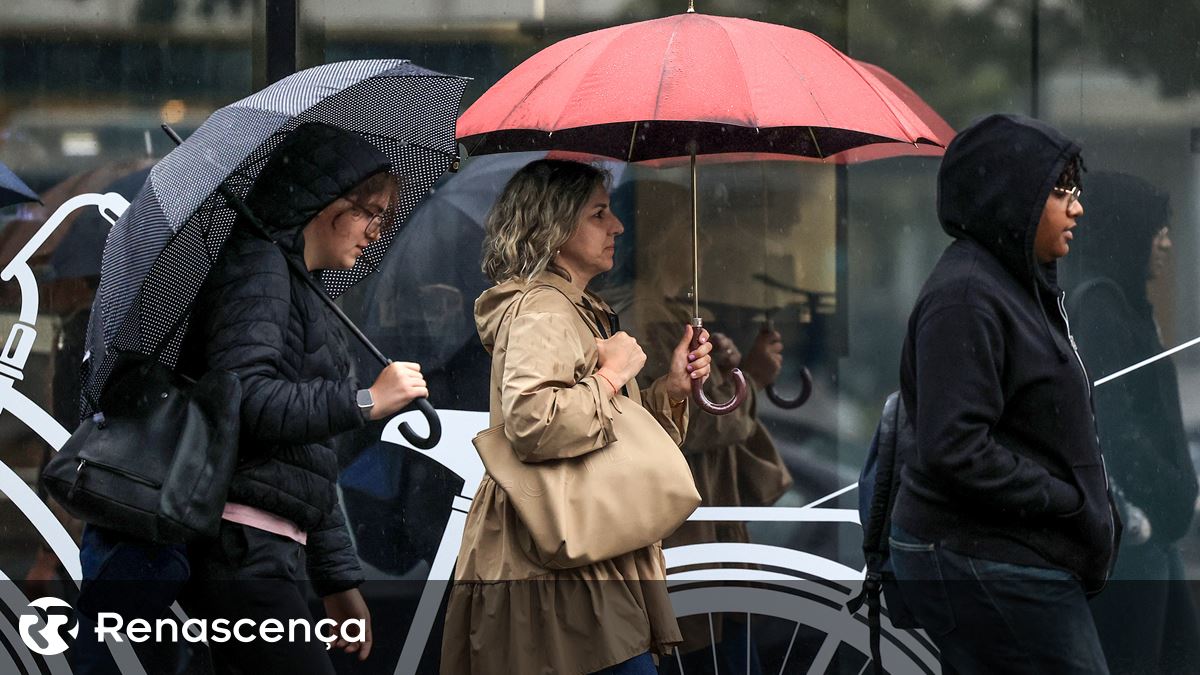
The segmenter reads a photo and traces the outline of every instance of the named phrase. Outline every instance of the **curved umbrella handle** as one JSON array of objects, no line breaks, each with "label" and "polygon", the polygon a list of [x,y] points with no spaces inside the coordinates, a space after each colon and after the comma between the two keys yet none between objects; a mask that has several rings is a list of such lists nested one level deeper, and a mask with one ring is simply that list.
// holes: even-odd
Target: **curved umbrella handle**
[{"label": "curved umbrella handle", "polygon": [[399,430],[404,439],[417,448],[423,450],[428,450],[437,446],[440,441],[442,431],[440,421],[436,411],[426,398],[418,398],[405,407],[403,411],[417,410],[421,412],[426,419],[429,429],[429,434],[427,438],[423,438],[414,431],[407,422],[402,422],[399,426]]},{"label": "curved umbrella handle", "polygon": [[774,385],[768,385],[765,389],[766,396],[775,405],[783,409],[795,409],[800,407],[806,403],[810,397],[813,391],[813,379],[811,373],[807,367],[803,367],[801,372],[802,384],[802,390],[795,398],[791,399],[786,398],[777,392]]},{"label": "curved umbrella handle", "polygon": [[[727,414],[738,408],[745,400],[747,396],[747,384],[744,376],[738,368],[729,372],[734,379],[736,389],[733,397],[728,401],[722,404],[717,404],[708,400],[702,389],[703,383],[699,380],[692,380],[692,391],[693,399],[700,408],[712,415],[722,415]],[[702,325],[700,317],[692,317],[691,324],[694,330],[688,351],[693,351],[698,348]]]}]

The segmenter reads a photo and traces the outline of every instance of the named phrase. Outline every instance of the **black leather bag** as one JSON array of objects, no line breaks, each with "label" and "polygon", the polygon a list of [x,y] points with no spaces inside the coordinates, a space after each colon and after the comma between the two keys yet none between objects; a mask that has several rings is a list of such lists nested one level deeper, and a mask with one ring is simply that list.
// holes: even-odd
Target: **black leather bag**
[{"label": "black leather bag", "polygon": [[84,420],[43,471],[42,480],[48,492],[73,515],[85,522],[158,543],[178,543],[216,534],[237,459],[241,395],[240,380],[229,371],[211,371],[193,383],[178,375],[148,356],[123,355],[96,406],[101,411]]}]

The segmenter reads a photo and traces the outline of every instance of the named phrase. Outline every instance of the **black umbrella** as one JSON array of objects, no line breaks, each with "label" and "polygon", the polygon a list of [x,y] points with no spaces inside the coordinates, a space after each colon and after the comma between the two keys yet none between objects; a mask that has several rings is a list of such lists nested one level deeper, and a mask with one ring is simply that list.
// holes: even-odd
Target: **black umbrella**
[{"label": "black umbrella", "polygon": [[[155,165],[139,195],[109,233],[101,265],[101,280],[89,333],[89,390],[98,398],[120,352],[158,354],[164,365],[174,368],[185,331],[175,328],[186,324],[198,292],[229,235],[242,202],[271,153],[292,130],[305,123],[320,122],[358,133],[386,155],[402,187],[397,207],[388,214],[389,225],[402,224],[439,176],[457,163],[454,124],[466,79],[434,72],[402,60],[370,60],[327,64],[295,74],[216,112],[190,138]],[[321,273],[324,289],[333,298],[375,270],[399,227],[386,227],[384,236],[366,249],[353,269]],[[436,430],[436,416],[426,400],[418,400],[430,423],[431,437]],[[409,431],[405,437],[419,447],[432,447],[437,439],[422,439]]]},{"label": "black umbrella", "polygon": [[4,164],[0,162],[0,207],[32,201],[41,202],[38,194],[31,189]]}]

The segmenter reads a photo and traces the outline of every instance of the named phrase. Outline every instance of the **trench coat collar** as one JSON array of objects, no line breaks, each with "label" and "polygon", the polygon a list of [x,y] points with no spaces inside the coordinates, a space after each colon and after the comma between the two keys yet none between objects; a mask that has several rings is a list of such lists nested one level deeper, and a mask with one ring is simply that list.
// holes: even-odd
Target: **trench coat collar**
[{"label": "trench coat collar", "polygon": [[538,285],[550,285],[562,292],[577,306],[582,309],[585,316],[591,316],[598,322],[602,332],[611,335],[612,331],[610,323],[605,315],[612,311],[608,304],[598,296],[591,292],[580,288],[559,274],[553,271],[547,270],[534,276],[530,283],[530,287]]}]

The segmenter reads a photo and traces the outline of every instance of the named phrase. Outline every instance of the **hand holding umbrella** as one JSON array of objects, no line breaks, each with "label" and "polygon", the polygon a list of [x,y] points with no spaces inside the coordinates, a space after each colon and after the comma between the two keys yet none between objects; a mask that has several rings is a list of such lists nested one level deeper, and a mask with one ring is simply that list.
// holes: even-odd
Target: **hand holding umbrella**
[{"label": "hand holding umbrella", "polygon": [[[690,9],[686,14],[605,29],[558,42],[528,59],[486,92],[459,118],[457,135],[473,154],[527,150],[560,150],[598,154],[633,162],[689,157],[692,168],[693,250],[697,248],[696,155],[753,152],[792,155],[824,160],[854,148],[877,143],[942,144],[917,114],[868,70],[811,33],[744,19],[700,15]],[[745,397],[745,382],[739,378],[738,396],[720,407],[705,399],[698,387],[694,390],[696,402],[712,415],[731,412]],[[699,328],[698,253],[693,252],[693,326]]]},{"label": "hand holding umbrella", "polygon": [[[362,248],[353,268],[322,271],[318,295],[340,316],[331,299],[374,271],[395,236],[396,224],[403,222],[443,172],[457,163],[452,127],[466,80],[437,73],[400,60],[369,60],[326,64],[290,76],[257,93],[217,111],[187,140],[156,165],[139,196],[109,233],[101,266],[101,282],[93,312],[100,320],[89,334],[90,360],[86,361],[89,393],[98,398],[121,353],[155,354],[164,365],[174,368],[185,333],[175,328],[186,323],[198,293],[239,217],[253,230],[264,231],[239,197],[248,193],[273,150],[296,129],[308,123],[331,125],[358,135],[388,158],[393,176],[403,179],[403,188],[371,243]],[[410,431],[407,440],[423,449],[433,447],[439,429],[430,416],[432,437],[424,440]],[[316,286],[306,269],[298,278]],[[351,332],[363,340],[362,332],[352,327]],[[387,358],[371,350],[383,362]]]},{"label": "hand holding umbrella", "polygon": [[[310,275],[295,259],[287,257],[288,264],[295,269],[298,278],[308,285],[327,307],[351,333],[385,368],[393,364],[392,360],[383,354],[334,301],[324,289],[313,281]],[[424,438],[411,429],[407,422],[401,424],[400,431],[405,439],[419,449],[431,449],[440,442],[441,432],[440,421],[435,410],[425,397],[414,399],[404,410],[414,409],[420,411],[425,417],[429,427],[429,436]],[[225,183],[221,183],[217,189],[224,196],[228,203],[250,226],[262,239],[273,240],[259,219]],[[163,124],[162,129],[178,146],[184,141],[169,125]]]}]

